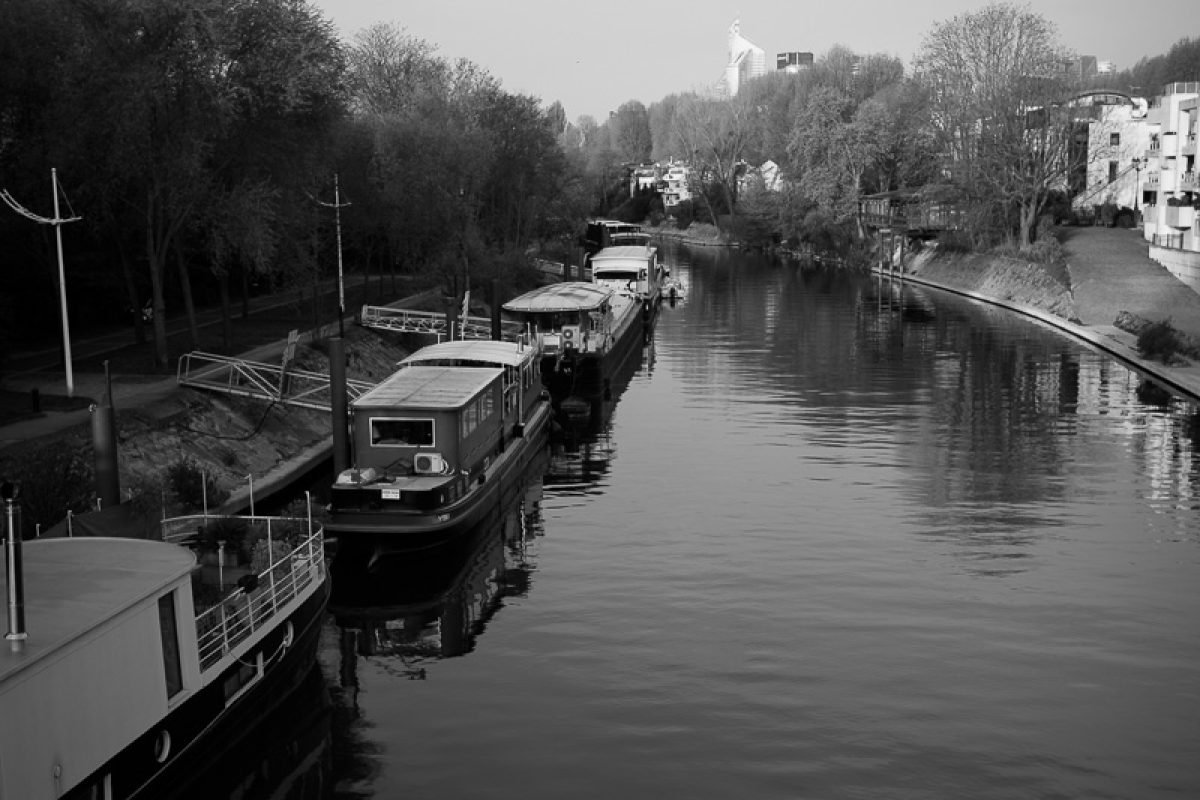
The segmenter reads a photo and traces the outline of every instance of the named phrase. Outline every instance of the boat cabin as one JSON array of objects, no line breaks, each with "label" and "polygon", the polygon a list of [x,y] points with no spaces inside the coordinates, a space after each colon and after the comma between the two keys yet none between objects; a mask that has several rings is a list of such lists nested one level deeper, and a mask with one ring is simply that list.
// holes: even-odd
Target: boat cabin
[{"label": "boat cabin", "polygon": [[502,306],[509,315],[529,326],[544,357],[551,358],[570,352],[581,355],[605,352],[610,344],[613,328],[613,288],[595,283],[577,282],[564,282],[541,287],[511,300]]},{"label": "boat cabin", "polygon": [[613,220],[591,220],[587,225],[586,231],[580,242],[588,255],[593,254],[605,248],[627,245],[644,247],[650,244],[650,235],[644,232],[640,225]]},{"label": "boat cabin", "polygon": [[660,298],[662,286],[666,278],[666,271],[658,261],[656,248],[641,246],[622,245],[602,249],[589,257],[593,283],[611,288],[615,291],[633,294],[648,302],[654,302]]},{"label": "boat cabin", "polygon": [[381,488],[382,500],[428,510],[453,501],[469,490],[471,475],[485,469],[502,435],[505,370],[491,367],[407,366],[351,403],[353,468],[338,476],[337,485],[386,482]]}]

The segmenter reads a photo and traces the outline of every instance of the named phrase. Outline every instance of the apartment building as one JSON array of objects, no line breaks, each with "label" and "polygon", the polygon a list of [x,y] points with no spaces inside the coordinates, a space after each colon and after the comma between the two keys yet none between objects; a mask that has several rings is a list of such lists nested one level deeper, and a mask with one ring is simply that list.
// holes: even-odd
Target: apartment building
[{"label": "apartment building", "polygon": [[1160,93],[1146,100],[1116,95],[1102,99],[1087,128],[1086,182],[1075,195],[1073,205],[1078,211],[1105,205],[1131,209],[1141,217],[1140,230],[1149,244],[1149,255],[1190,286],[1200,291],[1200,186],[1197,179],[1197,137],[1200,114],[1200,82],[1180,82],[1165,85]]}]

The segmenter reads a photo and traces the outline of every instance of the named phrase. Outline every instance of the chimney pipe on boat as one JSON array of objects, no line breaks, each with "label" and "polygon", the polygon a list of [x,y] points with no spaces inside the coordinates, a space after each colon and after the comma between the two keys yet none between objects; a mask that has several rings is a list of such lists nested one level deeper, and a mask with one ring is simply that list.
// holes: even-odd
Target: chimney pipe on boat
[{"label": "chimney pipe on boat", "polygon": [[19,495],[19,483],[4,481],[0,486],[0,496],[3,500],[5,508],[5,533],[6,575],[8,618],[8,631],[5,638],[12,643],[13,649],[20,649],[27,636],[25,629],[23,574],[21,556],[21,539],[19,527],[19,507],[15,506]]}]

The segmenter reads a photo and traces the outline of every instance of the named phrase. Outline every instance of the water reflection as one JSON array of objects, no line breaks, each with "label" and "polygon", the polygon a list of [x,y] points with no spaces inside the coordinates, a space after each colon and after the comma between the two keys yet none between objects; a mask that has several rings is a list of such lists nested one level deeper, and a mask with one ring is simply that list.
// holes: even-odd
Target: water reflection
[{"label": "water reflection", "polygon": [[329,609],[340,635],[341,663],[339,673],[342,689],[357,689],[356,669],[360,658],[383,660],[391,674],[400,679],[427,679],[429,662],[467,654],[508,597],[523,597],[530,591],[533,568],[526,549],[530,541],[542,534],[541,508],[542,478],[548,459],[545,452],[531,462],[516,491],[509,493],[504,504],[470,531],[439,548],[407,553],[375,554],[368,560],[335,558],[333,595]]},{"label": "water reflection", "polygon": [[332,706],[320,668],[314,663],[303,681],[275,710],[241,731],[238,737],[188,769],[180,778],[180,791],[164,796],[173,800],[239,800],[243,798],[271,798],[275,800],[316,800],[330,796],[333,783]]},{"label": "water reflection", "polygon": [[[642,347],[636,350],[615,370],[607,388],[584,395],[574,395],[560,401],[558,419],[559,427],[552,446],[552,455],[545,476],[545,485],[558,493],[589,493],[599,491],[617,451],[611,435],[611,420],[613,412],[634,375],[643,370],[648,374],[653,372],[655,361],[654,331],[651,327]],[[665,308],[662,313],[669,313],[673,309]]]}]

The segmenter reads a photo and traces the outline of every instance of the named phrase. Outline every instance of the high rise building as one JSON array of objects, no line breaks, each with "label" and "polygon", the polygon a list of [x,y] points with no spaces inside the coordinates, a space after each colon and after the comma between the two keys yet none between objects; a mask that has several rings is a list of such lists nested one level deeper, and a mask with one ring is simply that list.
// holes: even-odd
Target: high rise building
[{"label": "high rise building", "polygon": [[767,74],[765,52],[740,34],[740,19],[735,19],[729,29],[729,60],[726,70],[726,89],[729,97],[735,97],[741,85],[747,80]]},{"label": "high rise building", "polygon": [[814,60],[814,55],[810,52],[785,52],[777,54],[776,65],[777,70],[793,73],[812,68]]}]

